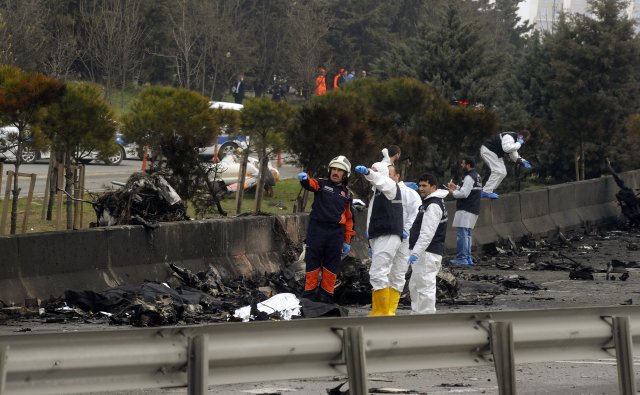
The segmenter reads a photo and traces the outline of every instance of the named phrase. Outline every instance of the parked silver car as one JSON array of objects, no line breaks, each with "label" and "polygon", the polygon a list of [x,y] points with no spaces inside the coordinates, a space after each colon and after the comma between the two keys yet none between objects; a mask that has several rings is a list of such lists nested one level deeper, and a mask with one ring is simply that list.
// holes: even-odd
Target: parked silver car
[{"label": "parked silver car", "polygon": [[[17,127],[13,126],[0,127],[0,161],[15,161],[17,153],[15,144],[12,141],[11,134],[17,135],[18,131]],[[116,133],[115,140],[118,146],[118,150],[113,154],[107,157],[106,164],[111,165],[119,165],[124,159],[131,158],[137,158],[139,156],[135,147],[126,144],[121,133]],[[50,157],[50,150],[34,150],[32,146],[27,142],[23,147],[20,154],[22,159],[22,163],[33,163],[39,160],[48,160]],[[99,152],[92,150],[77,153],[78,160],[82,163],[89,163],[95,160],[99,160]]]}]

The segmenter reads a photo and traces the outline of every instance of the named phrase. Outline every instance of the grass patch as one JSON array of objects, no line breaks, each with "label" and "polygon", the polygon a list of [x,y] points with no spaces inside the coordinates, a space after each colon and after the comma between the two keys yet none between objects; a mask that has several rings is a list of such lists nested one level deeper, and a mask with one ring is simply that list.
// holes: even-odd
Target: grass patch
[{"label": "grass patch", "polygon": [[[297,198],[301,190],[300,183],[295,179],[285,179],[278,182],[274,188],[274,197],[263,197],[261,212],[276,214],[285,214],[292,213]],[[242,213],[253,212],[255,208],[255,193],[245,193],[242,208]],[[234,195],[230,195],[227,199],[222,200],[221,204],[224,210],[231,216],[235,215],[235,210],[236,204]],[[313,198],[313,194],[310,194],[306,211],[309,211]],[[187,214],[193,217],[194,215],[191,205]],[[221,216],[213,214],[206,218],[218,218]]]},{"label": "grass patch", "polygon": [[[286,179],[278,182],[274,189],[274,197],[264,197],[261,212],[276,214],[288,214],[293,212],[293,208],[301,188],[299,182],[294,179]],[[60,229],[56,229],[57,205],[53,206],[52,220],[42,220],[43,197],[33,199],[29,212],[28,221],[25,233],[47,232],[66,229],[66,210],[64,203],[61,215]],[[82,228],[88,228],[92,222],[96,222],[96,216],[92,206],[87,203],[82,203]],[[22,226],[27,201],[26,197],[18,200],[17,234],[23,233]],[[249,193],[244,195],[244,199],[241,212],[246,213],[254,212],[255,204],[255,194]],[[224,199],[221,203],[230,218],[235,214],[235,198],[232,194],[228,199]],[[4,230],[4,234],[9,234],[10,220],[11,200],[7,201],[8,207],[7,223]],[[187,213],[191,218],[195,218],[195,211],[190,203]],[[219,214],[213,213],[204,217],[208,219],[221,218]],[[306,212],[309,211],[314,195],[310,194]],[[0,200],[0,216],[4,205],[4,200]],[[91,195],[85,195],[84,200],[91,200]]]}]

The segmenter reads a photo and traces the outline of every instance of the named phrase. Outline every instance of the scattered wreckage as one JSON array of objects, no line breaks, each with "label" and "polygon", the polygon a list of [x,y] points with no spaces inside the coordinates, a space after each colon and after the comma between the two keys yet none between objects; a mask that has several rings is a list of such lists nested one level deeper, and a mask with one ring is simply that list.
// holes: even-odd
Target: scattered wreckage
[{"label": "scattered wreckage", "polygon": [[[149,326],[256,320],[275,320],[329,316],[347,316],[347,307],[367,306],[371,300],[371,289],[368,274],[370,260],[360,260],[350,256],[344,259],[336,286],[334,305],[296,298],[304,286],[305,264],[300,259],[301,245],[292,241],[281,224],[273,228],[285,243],[282,254],[285,264],[280,272],[223,281],[214,268],[196,273],[172,263],[166,263],[170,276],[162,283],[149,282],[119,286],[102,292],[68,290],[62,298],[45,301],[27,301],[24,306],[5,306],[0,301],[0,321],[14,318],[31,317],[45,323],[70,321],[122,325]],[[551,272],[567,272],[566,279],[580,281],[627,281],[640,266],[640,261],[619,259],[614,256],[605,261],[592,259],[592,255],[606,241],[614,240],[631,252],[640,250],[639,234],[633,216],[627,216],[628,222],[618,224],[620,230],[586,234],[582,231],[568,234],[559,233],[552,239],[535,240],[525,237],[517,243],[510,239],[483,246],[480,257],[474,257],[477,265],[469,267],[443,267],[437,277],[438,305],[460,306],[471,305],[492,305],[497,296],[514,292],[535,294],[546,289],[528,278],[519,273]],[[95,204],[96,212],[103,225],[122,223],[146,223],[148,227],[162,220],[187,220],[184,206],[171,186],[159,175],[140,174],[131,178],[122,189],[104,194]],[[406,289],[400,300],[400,312],[411,304]],[[546,300],[550,297],[536,296],[533,300]]]},{"label": "scattered wreckage", "polygon": [[[279,320],[333,316],[348,316],[348,307],[367,306],[371,301],[368,273],[368,261],[346,257],[336,287],[335,304],[320,303],[297,297],[303,288],[305,264],[298,259],[302,247],[289,240],[283,253],[286,264],[282,270],[251,278],[243,277],[224,281],[213,267],[197,273],[171,263],[166,264],[170,275],[164,283],[148,282],[118,286],[101,292],[68,290],[62,298],[39,302],[32,301],[21,307],[0,306],[0,319],[30,317],[44,323],[79,322],[120,325],[145,326],[230,322],[254,320]],[[497,296],[515,292],[532,294],[534,300],[546,300],[541,293],[546,289],[519,273],[567,271],[566,279],[588,281],[597,276],[599,280],[626,282],[632,274],[630,269],[640,269],[640,262],[611,259],[607,262],[589,260],[590,251],[599,249],[602,240],[620,239],[630,251],[637,247],[637,243],[625,241],[631,233],[619,231],[610,231],[603,234],[582,235],[578,233],[555,238],[554,242],[526,240],[520,245],[509,243],[485,246],[483,256],[474,267],[444,267],[437,277],[438,304],[451,306],[492,305]],[[409,310],[410,302],[408,292],[403,292],[399,310]]]},{"label": "scattered wreckage", "polygon": [[96,226],[106,226],[132,224],[144,225],[149,228],[156,228],[159,222],[185,221],[190,219],[186,214],[187,207],[175,190],[160,173],[149,174],[145,173],[134,173],[122,187],[116,190],[103,193],[92,204],[97,216]]}]

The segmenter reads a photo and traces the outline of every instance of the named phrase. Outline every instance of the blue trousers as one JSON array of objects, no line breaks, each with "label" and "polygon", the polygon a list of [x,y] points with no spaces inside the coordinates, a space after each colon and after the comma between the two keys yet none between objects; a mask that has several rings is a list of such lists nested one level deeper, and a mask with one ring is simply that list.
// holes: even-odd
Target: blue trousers
[{"label": "blue trousers", "polygon": [[321,293],[328,297],[333,296],[337,276],[340,270],[341,256],[344,239],[344,228],[342,225],[326,224],[311,220],[309,226],[305,242],[306,246],[305,260],[306,266],[305,287],[303,296],[312,299],[319,287]]},{"label": "blue trousers", "polygon": [[471,228],[456,227],[457,243],[457,249],[456,260],[460,260],[471,259],[471,251],[472,243]]}]

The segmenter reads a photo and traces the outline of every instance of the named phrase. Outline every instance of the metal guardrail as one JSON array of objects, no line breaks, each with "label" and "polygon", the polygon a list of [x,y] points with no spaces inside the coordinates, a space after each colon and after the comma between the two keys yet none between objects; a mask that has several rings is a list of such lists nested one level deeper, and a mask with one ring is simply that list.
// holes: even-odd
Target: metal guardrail
[{"label": "metal guardrail", "polygon": [[640,352],[640,306],[612,306],[606,307],[443,314],[414,316],[307,319],[279,322],[236,323],[189,327],[168,327],[141,329],[124,329],[63,333],[30,333],[0,336],[0,394],[49,394],[128,390],[188,386],[188,394],[203,394],[208,386],[238,383],[331,376],[348,373],[352,394],[367,394],[367,373],[495,364],[501,394],[516,394],[514,363],[542,362],[568,358],[589,359],[617,356],[620,394],[635,394],[633,354]]}]

